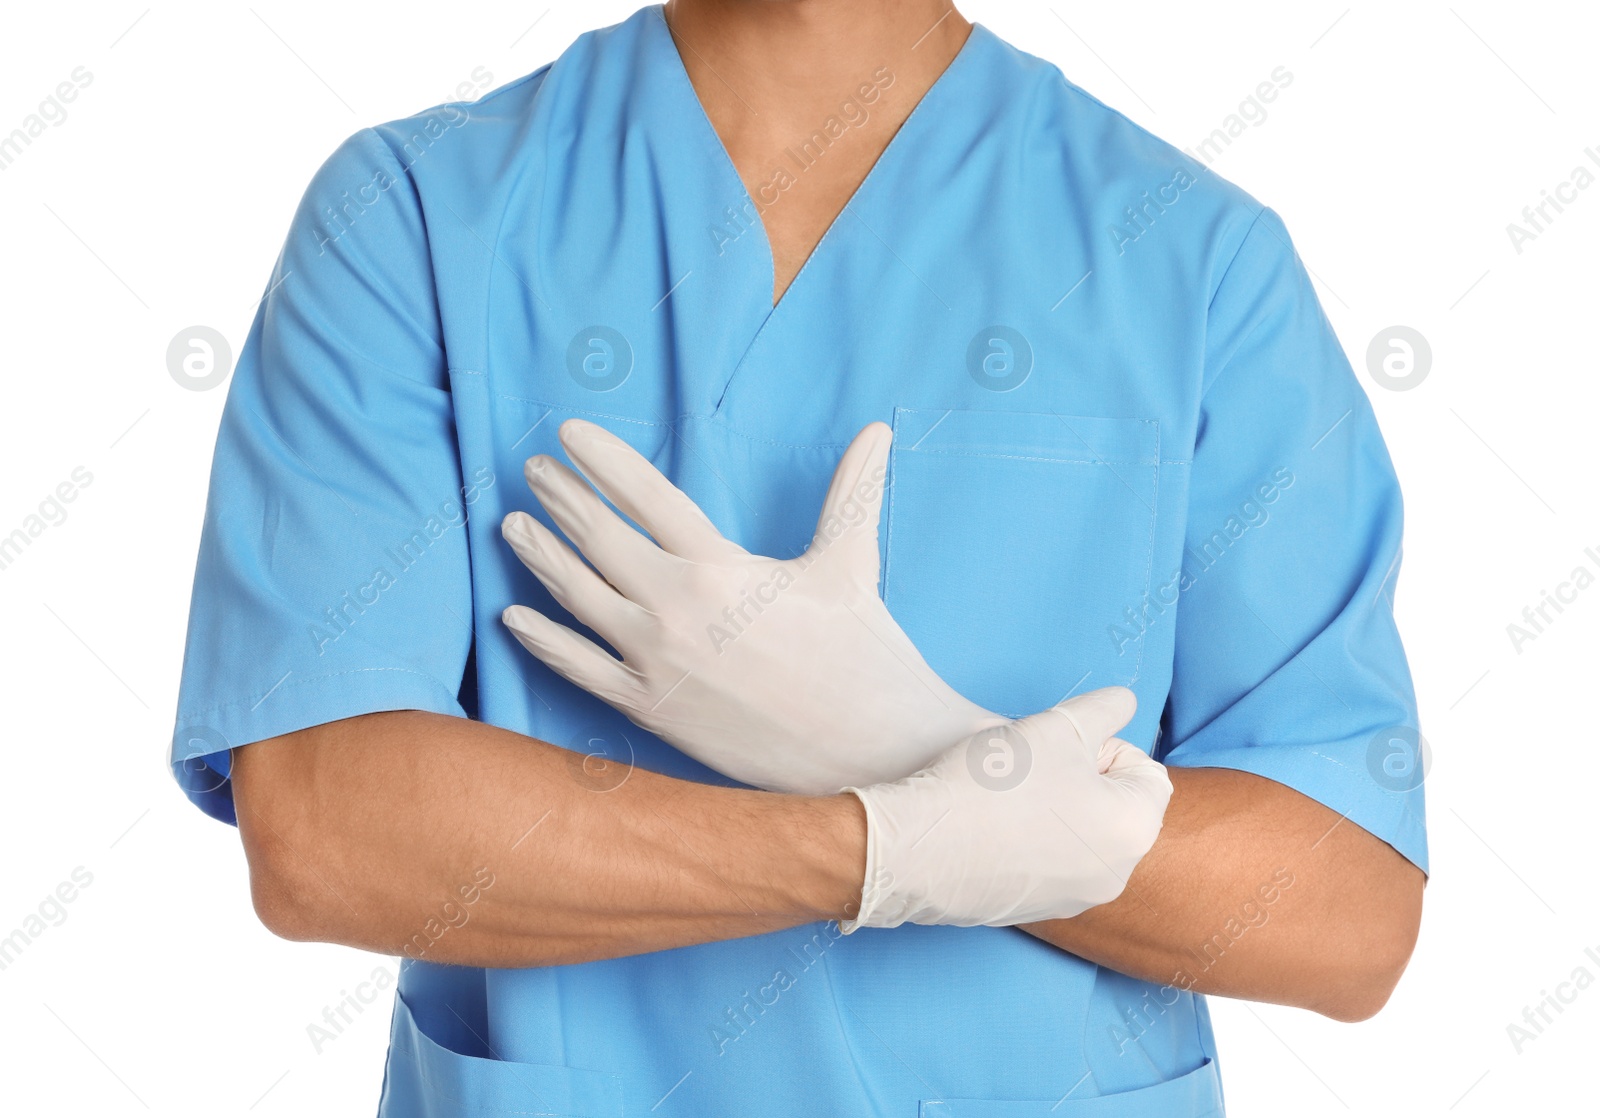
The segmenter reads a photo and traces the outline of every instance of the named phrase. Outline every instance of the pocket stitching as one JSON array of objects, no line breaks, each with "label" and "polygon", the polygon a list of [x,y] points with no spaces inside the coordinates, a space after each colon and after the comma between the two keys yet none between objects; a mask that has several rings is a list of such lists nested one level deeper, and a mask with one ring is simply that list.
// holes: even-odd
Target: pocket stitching
[{"label": "pocket stitching", "polygon": [[[1160,456],[1160,420],[1147,417],[1129,416],[1073,416],[1051,411],[1039,412],[974,412],[968,409],[950,409],[894,407],[894,416],[925,414],[938,411],[944,418],[956,413],[1000,416],[1009,415],[1036,417],[1048,416],[1064,421],[1075,418],[1094,420],[1100,422],[1135,423],[1153,428],[1157,442],[1148,462],[1140,457],[1131,461],[1120,459],[1073,459],[942,450],[916,450],[916,444],[906,450],[924,454],[966,454],[977,457],[1014,458],[1075,464],[1117,464],[1155,466],[1174,463],[1164,462]],[[924,437],[935,429],[929,428]],[[934,428],[944,421],[942,417]],[[896,453],[902,448],[895,446]],[[898,422],[895,426],[898,435]]]},{"label": "pocket stitching", "polygon": [[[423,1091],[457,1108],[472,1106],[476,1114],[522,1116],[526,1118],[602,1118],[586,1101],[580,1108],[535,1109],[487,1104],[481,1099],[460,1099],[436,1073],[433,1061],[473,1063],[480,1062],[502,1069],[538,1096],[538,1091],[519,1075],[516,1069],[527,1068],[531,1072],[556,1072],[570,1076],[575,1083],[588,1079],[596,1085],[603,1083],[616,1092],[615,1118],[622,1118],[626,1107],[623,1078],[615,1073],[569,1065],[504,1060],[497,1057],[477,1057],[451,1048],[422,1031],[403,995],[396,991],[395,1021],[391,1025],[391,1043],[385,1071],[385,1090],[387,1094],[390,1065],[397,1053],[409,1059],[411,1069]],[[606,1118],[611,1118],[613,1107],[604,1107]]]}]

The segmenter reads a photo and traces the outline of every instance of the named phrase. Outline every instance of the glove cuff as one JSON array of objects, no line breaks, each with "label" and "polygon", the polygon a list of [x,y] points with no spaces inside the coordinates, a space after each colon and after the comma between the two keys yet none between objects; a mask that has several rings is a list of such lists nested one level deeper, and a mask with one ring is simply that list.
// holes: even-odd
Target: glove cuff
[{"label": "glove cuff", "polygon": [[839,926],[847,934],[861,927],[892,928],[905,923],[940,923],[945,910],[937,904],[924,869],[940,844],[936,831],[951,811],[952,797],[946,783],[920,772],[901,781],[847,789],[862,802],[867,818],[867,850],[860,911],[854,919]]}]

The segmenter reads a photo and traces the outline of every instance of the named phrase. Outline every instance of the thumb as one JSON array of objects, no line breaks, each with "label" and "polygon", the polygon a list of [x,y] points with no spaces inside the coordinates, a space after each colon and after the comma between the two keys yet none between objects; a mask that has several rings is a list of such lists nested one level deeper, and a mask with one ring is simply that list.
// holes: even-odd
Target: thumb
[{"label": "thumb", "polygon": [[1052,709],[1069,720],[1076,730],[1079,738],[1090,752],[1098,754],[1102,747],[1131,721],[1137,709],[1137,699],[1132,691],[1124,687],[1108,687],[1073,697],[1058,704]]},{"label": "thumb", "polygon": [[1099,749],[1099,769],[1104,777],[1122,786],[1136,797],[1160,804],[1163,810],[1172,792],[1172,785],[1165,766],[1147,755],[1137,747],[1120,739],[1112,738],[1105,742]]},{"label": "thumb", "polygon": [[844,453],[834,474],[824,501],[810,550],[816,553],[837,552],[850,569],[875,588],[879,577],[878,531],[892,432],[887,423],[873,422],[859,432]]}]

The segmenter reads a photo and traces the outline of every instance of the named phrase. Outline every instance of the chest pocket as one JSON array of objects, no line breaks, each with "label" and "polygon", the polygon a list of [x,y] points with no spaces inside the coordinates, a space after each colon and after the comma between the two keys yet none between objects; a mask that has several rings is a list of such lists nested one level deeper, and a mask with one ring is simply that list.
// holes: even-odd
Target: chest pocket
[{"label": "chest pocket", "polygon": [[1150,584],[1160,469],[1159,425],[1152,419],[921,409],[895,409],[883,594],[892,613],[934,669],[965,696],[1003,715],[1019,716],[1045,709],[1070,693],[1137,681],[1143,645],[1125,617],[1141,607]]}]

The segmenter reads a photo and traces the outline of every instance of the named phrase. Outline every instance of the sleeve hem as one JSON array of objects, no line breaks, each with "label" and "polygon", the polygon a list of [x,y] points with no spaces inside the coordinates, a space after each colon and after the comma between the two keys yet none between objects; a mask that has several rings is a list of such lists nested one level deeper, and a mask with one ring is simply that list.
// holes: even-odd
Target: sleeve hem
[{"label": "sleeve hem", "polygon": [[236,823],[230,776],[231,749],[315,726],[365,714],[399,710],[416,710],[467,718],[454,691],[429,675],[401,668],[375,668],[350,671],[285,682],[262,697],[236,700],[179,715],[170,755],[172,773],[187,797],[206,814],[230,824]]},{"label": "sleeve hem", "polygon": [[[1180,756],[1169,756],[1164,763],[1176,768],[1221,768],[1250,773],[1276,782],[1314,800],[1391,846],[1426,875],[1429,871],[1425,825],[1412,804],[1415,793],[1390,792],[1372,782],[1365,773],[1355,774],[1341,761],[1322,754],[1297,752],[1290,764],[1281,757],[1262,757],[1257,749],[1245,748],[1202,753],[1190,761]],[[1307,761],[1319,762],[1313,769]]]}]

